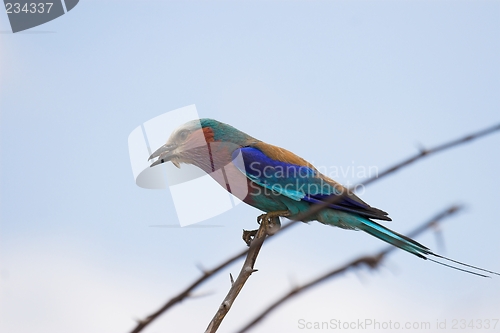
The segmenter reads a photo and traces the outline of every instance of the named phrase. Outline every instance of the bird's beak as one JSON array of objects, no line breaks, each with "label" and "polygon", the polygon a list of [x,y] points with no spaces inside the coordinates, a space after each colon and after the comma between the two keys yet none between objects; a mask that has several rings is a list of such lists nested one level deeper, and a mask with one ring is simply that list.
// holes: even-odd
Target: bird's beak
[{"label": "bird's beak", "polygon": [[172,159],[176,156],[173,152],[177,147],[177,145],[167,143],[158,149],[150,156],[148,160],[151,160],[157,157],[158,157],[158,160],[151,164],[150,168],[151,167],[170,161],[179,168],[180,166],[178,161]]}]

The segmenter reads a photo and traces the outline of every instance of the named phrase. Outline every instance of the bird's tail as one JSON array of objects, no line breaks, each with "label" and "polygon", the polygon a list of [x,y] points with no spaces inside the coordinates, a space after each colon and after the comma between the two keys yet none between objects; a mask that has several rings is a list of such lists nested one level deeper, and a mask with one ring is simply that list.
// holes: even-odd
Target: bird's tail
[{"label": "bird's tail", "polygon": [[415,241],[410,238],[389,229],[373,221],[363,218],[358,220],[362,223],[358,225],[357,224],[357,228],[371,235],[421,258],[427,259],[427,255],[432,254],[431,250],[423,245]]},{"label": "bird's tail", "polygon": [[448,267],[483,277],[489,277],[489,276],[466,269],[462,268],[433,259],[428,257],[431,256],[450,262],[476,270],[496,275],[500,275],[499,273],[468,264],[458,261],[433,253],[430,249],[408,237],[391,230],[373,221],[363,218],[359,218],[357,222],[361,222],[356,227],[386,242],[406,251],[419,257]]}]

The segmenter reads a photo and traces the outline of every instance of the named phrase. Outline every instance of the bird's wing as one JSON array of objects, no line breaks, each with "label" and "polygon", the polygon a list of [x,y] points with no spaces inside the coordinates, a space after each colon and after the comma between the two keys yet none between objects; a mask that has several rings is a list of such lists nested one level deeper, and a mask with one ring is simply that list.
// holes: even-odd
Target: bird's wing
[{"label": "bird's wing", "polygon": [[[323,175],[303,159],[292,153],[281,148],[265,144],[265,147],[259,147],[263,145],[259,142],[260,146],[244,147],[235,150],[232,155],[234,165],[252,181],[262,186],[294,200],[315,203],[323,203],[330,195],[338,195],[347,190],[338,183]],[[330,208],[358,214],[366,217],[384,220],[391,220],[384,211],[370,206],[350,192],[338,202],[329,205]]]}]

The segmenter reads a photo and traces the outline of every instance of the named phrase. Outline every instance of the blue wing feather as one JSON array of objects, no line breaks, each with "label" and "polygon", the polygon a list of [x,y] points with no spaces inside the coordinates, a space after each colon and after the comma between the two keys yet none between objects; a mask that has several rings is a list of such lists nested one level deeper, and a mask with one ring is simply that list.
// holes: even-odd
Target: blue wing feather
[{"label": "blue wing feather", "polygon": [[[262,186],[294,200],[299,201],[303,201],[315,204],[324,202],[324,200],[332,195],[338,195],[342,192],[332,184],[325,180],[319,172],[313,168],[306,166],[289,163],[272,159],[260,150],[254,147],[244,147],[233,151],[232,156],[233,162],[238,169],[243,173],[252,181]],[[350,195],[342,198],[340,202],[328,205],[330,208],[343,211],[357,214],[368,217],[389,220],[386,213],[370,206],[359,199],[355,200]]]}]

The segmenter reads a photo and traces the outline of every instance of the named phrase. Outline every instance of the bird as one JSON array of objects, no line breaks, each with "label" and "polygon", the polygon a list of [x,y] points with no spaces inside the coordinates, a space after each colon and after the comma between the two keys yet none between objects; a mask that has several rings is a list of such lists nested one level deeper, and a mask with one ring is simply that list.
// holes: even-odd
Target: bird
[{"label": "bird", "polygon": [[[332,203],[328,204],[326,208],[301,220],[303,222],[317,221],[323,224],[349,230],[359,230],[423,259],[439,258],[496,275],[500,274],[448,258],[435,253],[431,249],[404,235],[390,229],[375,221],[392,221],[387,212],[371,206],[339,183],[318,171],[312,164],[288,150],[259,140],[225,123],[209,118],[203,118],[190,121],[182,125],[172,132],[166,143],[151,154],[148,160],[154,160],[151,167],[171,161],[178,169],[183,164],[191,164],[211,175],[221,186],[244,202],[264,212],[260,217],[268,219],[283,217],[293,220],[295,216],[302,216],[314,205],[324,203],[333,196],[338,198]],[[485,275],[460,268],[436,261],[438,263],[484,277]]]}]

